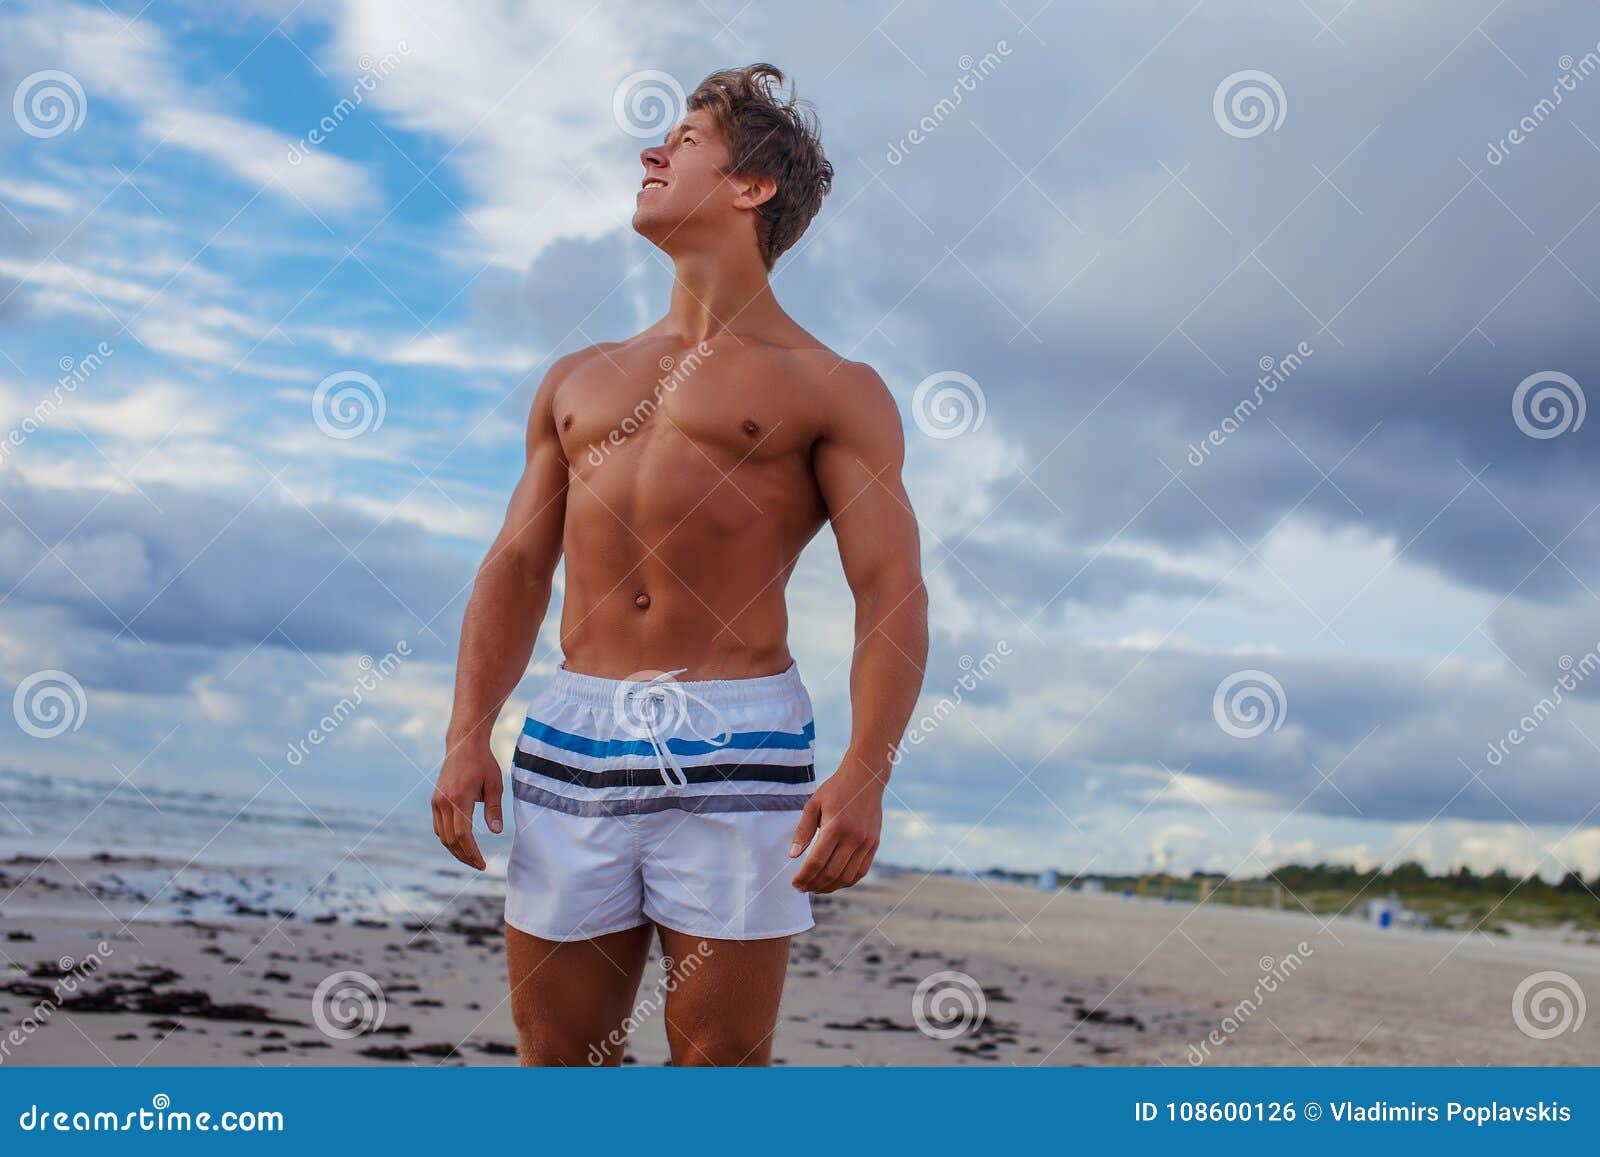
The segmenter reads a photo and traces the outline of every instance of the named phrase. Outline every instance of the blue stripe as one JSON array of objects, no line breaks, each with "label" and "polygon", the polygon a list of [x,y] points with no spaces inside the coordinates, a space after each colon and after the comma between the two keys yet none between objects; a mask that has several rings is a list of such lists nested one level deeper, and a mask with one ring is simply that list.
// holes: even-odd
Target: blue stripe
[{"label": "blue stripe", "polygon": [[[808,721],[799,734],[778,731],[737,733],[724,745],[695,739],[668,738],[665,745],[676,756],[694,756],[732,750],[809,750],[814,743],[815,731],[814,721]],[[652,756],[654,752],[647,740],[621,739],[597,740],[562,731],[530,718],[526,720],[522,734],[556,748],[596,758],[612,758],[624,756]]]}]

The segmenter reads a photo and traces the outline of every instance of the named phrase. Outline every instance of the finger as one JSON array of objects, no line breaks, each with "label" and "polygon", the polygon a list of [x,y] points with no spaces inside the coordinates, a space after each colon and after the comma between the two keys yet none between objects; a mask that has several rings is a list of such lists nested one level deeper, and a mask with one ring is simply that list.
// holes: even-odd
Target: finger
[{"label": "finger", "polygon": [[830,844],[831,850],[826,859],[821,861],[819,868],[807,890],[822,894],[833,891],[837,887],[839,874],[853,853],[853,847],[835,837]]},{"label": "finger", "polygon": [[800,890],[808,890],[817,878],[822,868],[827,862],[837,842],[837,837],[824,830],[811,846],[810,851],[800,869],[793,878],[793,886]]},{"label": "finger", "polygon": [[503,792],[503,781],[497,773],[494,779],[486,783],[484,800],[486,824],[490,832],[497,834],[501,833],[503,829],[502,800]]},{"label": "finger", "polygon": [[837,887],[843,889],[851,887],[863,877],[871,863],[872,849],[870,844],[862,844],[841,870]]},{"label": "finger", "polygon": [[790,860],[800,856],[817,832],[821,821],[821,810],[814,796],[806,803],[795,831],[789,854]]},{"label": "finger", "polygon": [[453,837],[453,852],[460,861],[482,871],[485,865],[472,832],[473,803],[469,802],[464,805],[452,804],[450,810],[451,829]]}]

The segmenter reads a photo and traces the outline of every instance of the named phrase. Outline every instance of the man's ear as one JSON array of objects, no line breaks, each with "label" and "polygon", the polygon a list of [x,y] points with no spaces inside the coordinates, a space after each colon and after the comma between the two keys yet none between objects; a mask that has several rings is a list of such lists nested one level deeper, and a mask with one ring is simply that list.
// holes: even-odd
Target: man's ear
[{"label": "man's ear", "polygon": [[745,209],[755,209],[776,195],[776,181],[768,176],[734,177],[736,192],[735,207]]}]

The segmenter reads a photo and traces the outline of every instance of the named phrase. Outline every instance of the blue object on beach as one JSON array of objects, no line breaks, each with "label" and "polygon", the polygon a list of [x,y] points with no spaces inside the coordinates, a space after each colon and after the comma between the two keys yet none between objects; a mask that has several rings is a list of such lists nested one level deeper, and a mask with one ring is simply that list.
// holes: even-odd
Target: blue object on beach
[{"label": "blue object on beach", "polygon": [[1393,910],[1385,907],[1379,914],[1378,924],[1380,928],[1387,928],[1391,926],[1393,922]]}]

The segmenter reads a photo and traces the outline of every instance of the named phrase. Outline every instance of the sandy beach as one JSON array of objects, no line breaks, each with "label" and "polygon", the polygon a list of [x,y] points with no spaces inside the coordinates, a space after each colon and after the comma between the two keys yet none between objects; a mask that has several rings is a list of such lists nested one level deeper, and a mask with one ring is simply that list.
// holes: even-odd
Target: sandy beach
[{"label": "sandy beach", "polygon": [[[1513,1015],[1517,986],[1537,973],[1560,973],[1582,994],[1600,993],[1600,949],[1535,935],[1504,937],[1376,928],[1348,918],[1324,923],[1303,913],[1193,906],[903,873],[876,879],[818,903],[818,928],[796,939],[774,1060],[785,1065],[1563,1065],[1600,1063],[1600,1029],[1591,1017],[1545,1038],[1539,1013]],[[512,1064],[515,1058],[504,987],[498,904],[491,894],[460,895],[430,919],[308,918],[253,907],[247,895],[208,897],[226,916],[150,918],[149,881],[163,877],[160,860],[101,856],[76,860],[15,858],[0,865],[6,903],[0,915],[0,1021],[7,1030],[1,1063],[12,1065]],[[319,1026],[314,994],[329,977],[352,971],[372,977],[384,1014]],[[647,974],[628,1062],[659,1065],[666,1057],[659,1000],[663,972],[655,962]]]}]

